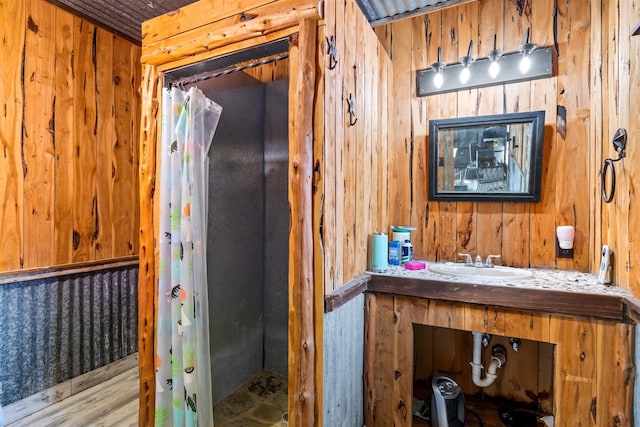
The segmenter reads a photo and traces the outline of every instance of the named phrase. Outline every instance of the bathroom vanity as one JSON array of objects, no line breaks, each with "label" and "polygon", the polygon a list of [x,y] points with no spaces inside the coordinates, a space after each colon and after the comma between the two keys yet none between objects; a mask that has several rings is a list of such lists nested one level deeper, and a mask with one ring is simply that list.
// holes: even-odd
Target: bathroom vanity
[{"label": "bathroom vanity", "polygon": [[[423,356],[415,346],[414,334],[422,332],[421,327],[433,327],[440,331],[453,330],[471,345],[473,331],[540,343],[540,350],[529,356],[523,348],[510,362],[518,365],[516,374],[504,379],[513,394],[523,394],[530,377],[537,388],[526,396],[555,417],[555,425],[630,426],[632,421],[635,369],[633,364],[634,328],[640,313],[638,302],[630,293],[620,288],[600,285],[593,274],[552,270],[530,270],[533,277],[523,280],[494,280],[440,275],[427,270],[412,272],[393,267],[384,274],[372,274],[367,284],[365,348],[365,420],[367,426],[412,426],[412,400],[416,366]],[[471,370],[466,360],[456,374],[471,377]],[[450,344],[434,338],[431,342],[434,347]]]}]

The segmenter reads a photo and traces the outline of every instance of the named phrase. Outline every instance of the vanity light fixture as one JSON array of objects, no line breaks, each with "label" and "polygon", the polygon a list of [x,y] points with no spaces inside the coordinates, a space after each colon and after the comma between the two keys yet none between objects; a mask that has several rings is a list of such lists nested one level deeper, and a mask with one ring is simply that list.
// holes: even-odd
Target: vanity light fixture
[{"label": "vanity light fixture", "polygon": [[446,67],[446,63],[442,61],[441,57],[442,53],[441,47],[438,47],[437,61],[431,65],[431,69],[433,69],[435,73],[433,80],[433,85],[437,88],[442,88],[444,81],[444,68]]},{"label": "vanity light fixture", "polygon": [[493,50],[488,52],[487,56],[491,63],[489,67],[489,74],[493,80],[496,78],[500,72],[500,65],[498,62],[500,58],[503,54],[503,50],[499,50],[496,46],[496,41],[497,37],[494,33],[494,41]]},{"label": "vanity light fixture", "polygon": [[531,68],[531,60],[530,55],[537,47],[537,45],[533,43],[530,43],[529,39],[530,35],[530,28],[528,28],[526,32],[525,40],[524,44],[519,46],[519,52],[523,55],[520,64],[520,70],[522,74],[528,73]]},{"label": "vanity light fixture", "polygon": [[464,84],[468,83],[470,76],[470,66],[476,61],[472,56],[473,45],[473,41],[470,41],[469,44],[468,51],[466,56],[460,58],[460,63],[462,67],[459,77],[461,83]]},{"label": "vanity light fixture", "polygon": [[[541,47],[529,42],[530,29],[528,28],[525,43],[517,50],[506,53],[496,47],[496,36],[494,35],[494,49],[488,52],[487,57],[475,59],[471,56],[473,48],[471,41],[467,56],[460,58],[459,62],[448,64],[442,61],[442,52],[439,46],[437,60],[427,68],[416,71],[416,88],[417,96],[425,96],[470,89],[539,79],[553,76],[553,47]],[[520,70],[524,59],[525,65],[529,64],[529,69],[524,68],[525,74]]]}]

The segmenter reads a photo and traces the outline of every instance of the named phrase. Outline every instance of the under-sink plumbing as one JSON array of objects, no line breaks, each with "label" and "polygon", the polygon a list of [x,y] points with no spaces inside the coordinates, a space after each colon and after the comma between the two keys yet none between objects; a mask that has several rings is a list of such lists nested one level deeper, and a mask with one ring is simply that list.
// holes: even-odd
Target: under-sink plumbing
[{"label": "under-sink plumbing", "polygon": [[471,363],[472,371],[472,379],[474,384],[480,387],[486,387],[492,384],[497,377],[497,370],[506,364],[507,354],[505,347],[499,344],[494,345],[492,349],[492,356],[486,374],[485,378],[481,378],[482,368],[483,370],[482,359],[482,353],[483,335],[487,335],[480,332],[472,332],[473,338],[473,359]]}]

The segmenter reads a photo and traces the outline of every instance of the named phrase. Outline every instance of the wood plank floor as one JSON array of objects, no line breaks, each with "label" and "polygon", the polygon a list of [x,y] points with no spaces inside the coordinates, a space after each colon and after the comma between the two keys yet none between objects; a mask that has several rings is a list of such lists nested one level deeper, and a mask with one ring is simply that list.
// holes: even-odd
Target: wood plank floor
[{"label": "wood plank floor", "polygon": [[45,426],[68,427],[88,426],[95,427],[114,427],[137,426],[138,414],[138,398],[139,394],[138,375],[138,368],[134,367],[102,383],[87,389],[70,397],[45,408],[27,417],[8,425],[7,427],[36,427]]}]

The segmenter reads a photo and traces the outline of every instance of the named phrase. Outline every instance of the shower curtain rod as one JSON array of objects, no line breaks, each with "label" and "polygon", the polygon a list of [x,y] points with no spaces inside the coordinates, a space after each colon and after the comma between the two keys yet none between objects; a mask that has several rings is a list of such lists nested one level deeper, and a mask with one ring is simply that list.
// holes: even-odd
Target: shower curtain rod
[{"label": "shower curtain rod", "polygon": [[279,55],[270,57],[265,59],[235,67],[231,67],[226,69],[209,71],[201,73],[191,76],[178,79],[170,83],[172,87],[178,87],[183,89],[185,85],[196,83],[213,78],[256,67],[288,58],[290,54],[284,53]]}]

